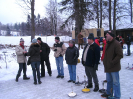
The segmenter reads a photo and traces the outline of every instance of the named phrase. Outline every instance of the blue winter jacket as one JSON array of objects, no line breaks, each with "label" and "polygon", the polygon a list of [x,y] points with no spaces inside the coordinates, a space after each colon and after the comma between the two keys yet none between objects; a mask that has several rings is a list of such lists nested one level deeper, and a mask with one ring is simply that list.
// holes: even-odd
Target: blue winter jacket
[{"label": "blue winter jacket", "polygon": [[88,50],[86,58],[86,62],[83,61],[83,57],[85,49],[86,49],[88,45],[87,43],[83,51],[82,58],[82,64],[85,66],[94,67],[94,65],[99,63],[100,57],[100,47],[95,43],[94,43],[91,45],[90,46]]}]

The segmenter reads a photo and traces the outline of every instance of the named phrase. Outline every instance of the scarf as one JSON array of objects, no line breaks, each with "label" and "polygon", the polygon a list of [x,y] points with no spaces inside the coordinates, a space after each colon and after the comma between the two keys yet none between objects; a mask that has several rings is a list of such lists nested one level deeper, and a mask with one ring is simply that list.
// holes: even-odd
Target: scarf
[{"label": "scarf", "polygon": [[24,45],[20,44],[20,45],[24,50]]}]

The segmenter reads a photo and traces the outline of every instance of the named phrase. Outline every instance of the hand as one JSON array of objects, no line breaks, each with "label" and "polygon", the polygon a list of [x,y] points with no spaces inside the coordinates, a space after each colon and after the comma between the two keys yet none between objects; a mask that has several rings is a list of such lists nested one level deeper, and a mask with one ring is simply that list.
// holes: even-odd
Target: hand
[{"label": "hand", "polygon": [[26,51],[23,52],[24,54],[28,52]]},{"label": "hand", "polygon": [[39,51],[42,52],[42,50]]},{"label": "hand", "polygon": [[57,49],[54,49],[54,51],[57,51]]},{"label": "hand", "polygon": [[98,64],[95,64],[94,67],[95,70],[98,70]]}]

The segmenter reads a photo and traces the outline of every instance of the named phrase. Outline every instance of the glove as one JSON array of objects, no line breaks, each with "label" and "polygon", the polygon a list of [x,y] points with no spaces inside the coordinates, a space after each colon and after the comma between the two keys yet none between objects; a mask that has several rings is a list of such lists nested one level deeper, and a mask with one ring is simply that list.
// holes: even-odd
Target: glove
[{"label": "glove", "polygon": [[95,70],[98,70],[98,64],[95,64],[94,67]]},{"label": "glove", "polygon": [[27,53],[25,53],[24,56],[27,56]]},{"label": "glove", "polygon": [[54,49],[54,51],[57,51],[57,49]]}]

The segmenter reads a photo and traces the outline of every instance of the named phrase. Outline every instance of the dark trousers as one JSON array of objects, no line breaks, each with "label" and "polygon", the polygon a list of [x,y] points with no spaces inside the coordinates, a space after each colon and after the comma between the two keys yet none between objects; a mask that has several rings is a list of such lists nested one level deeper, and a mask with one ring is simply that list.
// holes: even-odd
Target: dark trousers
[{"label": "dark trousers", "polygon": [[49,60],[49,58],[45,59],[44,61],[42,60],[41,61],[41,75],[42,77],[45,76],[45,67],[44,62],[45,61],[47,67],[48,73],[50,76],[52,73],[51,68]]},{"label": "dark trousers", "polygon": [[22,75],[21,74],[22,69],[23,69],[23,73],[26,78],[26,72],[27,68],[26,67],[26,63],[19,63],[19,67],[18,74],[17,73],[18,77]]},{"label": "dark trousers", "polygon": [[39,71],[40,67],[40,62],[31,62],[31,66],[33,71],[34,82],[37,82],[36,76],[36,72],[37,72],[38,82],[40,82],[40,69]]},{"label": "dark trousers", "polygon": [[130,55],[130,45],[127,45],[127,54]]},{"label": "dark trousers", "polygon": [[95,84],[96,85],[100,85],[98,84],[98,80],[97,76],[96,71],[93,67],[85,66],[85,71],[88,78],[88,84],[92,83],[92,77],[93,79],[93,80]]}]

